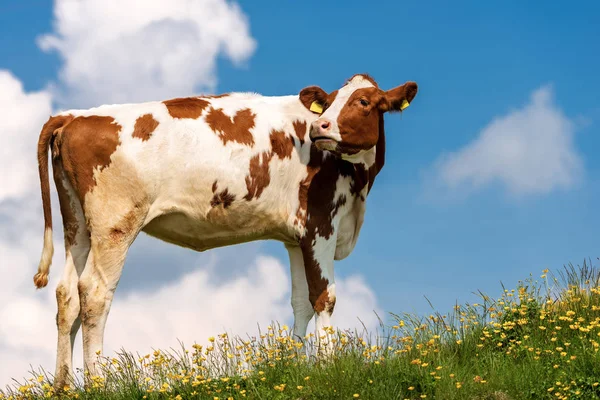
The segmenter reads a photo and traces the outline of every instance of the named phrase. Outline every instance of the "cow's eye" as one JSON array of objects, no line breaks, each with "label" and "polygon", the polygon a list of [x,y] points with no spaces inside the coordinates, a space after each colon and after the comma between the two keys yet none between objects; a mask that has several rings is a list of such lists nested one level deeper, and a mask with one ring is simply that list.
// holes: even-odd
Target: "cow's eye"
[{"label": "cow's eye", "polygon": [[366,107],[367,105],[368,107],[369,103],[367,100],[363,99],[361,99],[360,102],[361,105]]}]

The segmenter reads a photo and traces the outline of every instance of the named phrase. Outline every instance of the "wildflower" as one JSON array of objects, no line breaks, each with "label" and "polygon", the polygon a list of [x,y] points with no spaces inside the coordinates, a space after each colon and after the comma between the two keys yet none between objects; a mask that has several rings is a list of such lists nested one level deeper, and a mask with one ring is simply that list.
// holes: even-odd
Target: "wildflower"
[{"label": "wildflower", "polygon": [[355,398],[359,398],[361,396],[357,393],[356,393],[352,396]]}]

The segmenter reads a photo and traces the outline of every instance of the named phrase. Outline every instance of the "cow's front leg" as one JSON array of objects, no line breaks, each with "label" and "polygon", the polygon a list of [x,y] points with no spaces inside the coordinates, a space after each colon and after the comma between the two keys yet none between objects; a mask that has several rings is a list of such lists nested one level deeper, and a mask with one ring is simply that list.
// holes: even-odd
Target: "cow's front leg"
[{"label": "cow's front leg", "polygon": [[326,328],[331,327],[331,316],[333,312],[336,300],[334,274],[334,258],[336,243],[335,238],[331,237],[327,238],[317,236],[308,243],[301,244],[302,253],[304,258],[305,272],[308,285],[309,300],[316,314],[317,343],[326,353],[330,353],[333,349],[333,344],[329,338]]},{"label": "cow's front leg", "polygon": [[294,323],[293,334],[302,340],[306,335],[308,324],[313,317],[315,312],[313,306],[309,300],[309,289],[306,276],[303,255],[300,247],[287,245],[288,255],[289,253],[292,287],[291,301],[294,317]]}]

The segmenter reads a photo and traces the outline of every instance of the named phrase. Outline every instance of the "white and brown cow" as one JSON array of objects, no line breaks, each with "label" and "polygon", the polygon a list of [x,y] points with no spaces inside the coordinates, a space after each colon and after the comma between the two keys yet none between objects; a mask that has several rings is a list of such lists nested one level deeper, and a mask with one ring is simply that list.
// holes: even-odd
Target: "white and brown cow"
[{"label": "white and brown cow", "polygon": [[384,92],[368,75],[355,75],[340,89],[328,94],[318,86],[307,87],[297,95],[274,97],[243,93],[185,98],[138,104],[108,105],[86,110],[70,110],[51,117],[41,131],[38,147],[38,156],[45,225],[44,245],[39,270],[33,279],[38,288],[46,287],[53,250],[47,152],[51,149],[54,177],[63,219],[66,260],[64,275],[56,290],[57,302],[58,349],[55,384],[62,388],[72,369],[72,346],[78,328],[83,325],[84,364],[91,374],[96,374],[95,353],[102,350],[105,324],[128,249],[140,231],[165,241],[199,251],[253,240],[274,239],[284,243],[289,253],[292,281],[292,301],[295,334],[304,337],[309,322],[316,312],[318,330],[328,326],[335,302],[334,261],[347,257],[355,246],[364,217],[366,197],[385,159],[384,112],[403,110],[418,92],[414,81]]}]

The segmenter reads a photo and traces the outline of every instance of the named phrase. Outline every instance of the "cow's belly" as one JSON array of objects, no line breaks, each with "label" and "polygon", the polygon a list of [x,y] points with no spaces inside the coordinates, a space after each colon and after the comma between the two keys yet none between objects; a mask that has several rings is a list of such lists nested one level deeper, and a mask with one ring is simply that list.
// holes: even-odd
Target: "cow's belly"
[{"label": "cow's belly", "polygon": [[151,221],[141,230],[149,235],[169,243],[199,251],[236,244],[259,240],[273,239],[288,243],[293,242],[293,237],[282,227],[266,225],[261,227],[254,224],[228,224],[212,221],[208,218],[192,218],[179,212],[158,216]]}]

